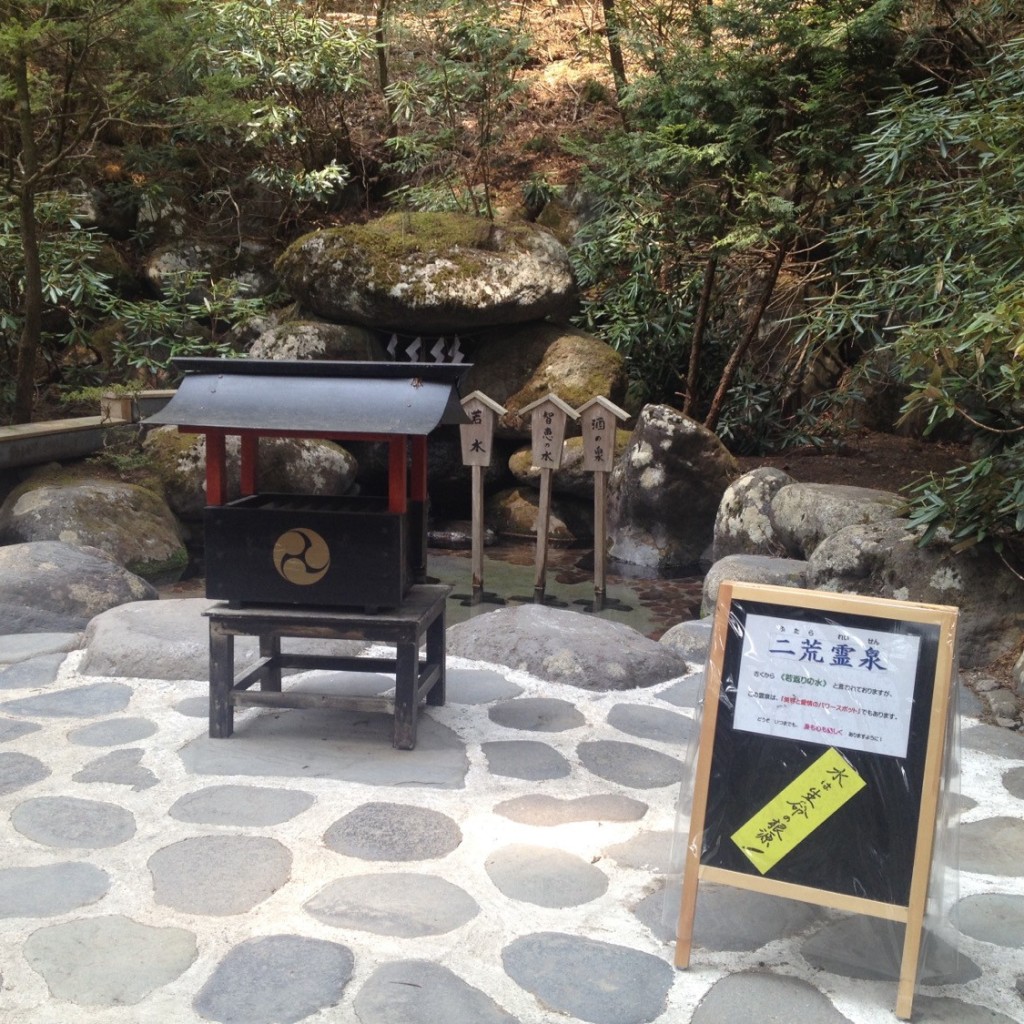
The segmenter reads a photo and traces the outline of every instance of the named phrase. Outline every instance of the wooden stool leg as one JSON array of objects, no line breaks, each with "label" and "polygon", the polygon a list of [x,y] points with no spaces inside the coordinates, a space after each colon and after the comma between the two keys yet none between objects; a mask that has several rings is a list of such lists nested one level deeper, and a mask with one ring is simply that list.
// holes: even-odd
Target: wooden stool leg
[{"label": "wooden stool leg", "polygon": [[260,657],[269,659],[268,663],[263,669],[260,676],[261,691],[281,692],[282,685],[280,659],[281,647],[281,638],[276,635],[261,634],[259,638]]},{"label": "wooden stool leg", "polygon": [[415,747],[416,737],[417,702],[416,697],[418,686],[418,643],[397,643],[396,660],[396,678],[393,745],[397,749],[410,750]]},{"label": "wooden stool leg", "polygon": [[426,701],[429,706],[444,706],[446,698],[445,658],[445,612],[443,604],[441,611],[432,623],[428,626],[426,634],[426,661],[428,669],[436,665],[439,672],[438,679],[427,695]]},{"label": "wooden stool leg", "polygon": [[231,692],[234,680],[234,637],[229,633],[224,632],[218,624],[211,620],[209,630],[210,663],[209,736],[215,738],[227,738],[233,734],[233,705],[231,701]]}]

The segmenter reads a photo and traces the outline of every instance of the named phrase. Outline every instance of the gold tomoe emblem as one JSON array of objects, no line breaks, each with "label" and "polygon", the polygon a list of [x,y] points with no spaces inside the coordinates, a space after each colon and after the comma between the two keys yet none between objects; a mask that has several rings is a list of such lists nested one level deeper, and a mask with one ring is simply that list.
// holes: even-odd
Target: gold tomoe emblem
[{"label": "gold tomoe emblem", "polygon": [[309,528],[295,528],[284,533],[277,539],[273,551],[273,560],[275,568],[284,579],[293,584],[302,586],[315,584],[323,578],[330,566],[330,553],[328,545],[322,536]]}]

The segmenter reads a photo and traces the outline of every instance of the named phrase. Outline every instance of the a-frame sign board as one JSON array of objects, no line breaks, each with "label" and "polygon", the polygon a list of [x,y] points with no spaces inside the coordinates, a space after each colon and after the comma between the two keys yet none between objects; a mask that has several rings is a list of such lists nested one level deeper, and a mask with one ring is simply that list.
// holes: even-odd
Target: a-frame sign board
[{"label": "a-frame sign board", "polygon": [[676,967],[689,966],[699,881],[718,883],[876,917],[906,925],[895,1011],[902,1020],[910,1017],[918,967],[941,784],[955,657],[956,608],[726,581],[719,588],[707,676],[677,936]]}]

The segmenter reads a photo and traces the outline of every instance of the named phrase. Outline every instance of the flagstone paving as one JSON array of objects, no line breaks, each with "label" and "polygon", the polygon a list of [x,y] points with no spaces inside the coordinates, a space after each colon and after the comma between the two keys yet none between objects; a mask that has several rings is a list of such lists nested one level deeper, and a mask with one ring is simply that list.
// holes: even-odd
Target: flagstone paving
[{"label": "flagstone paving", "polygon": [[[389,719],[377,714],[249,709],[238,714],[232,739],[207,737],[205,681],[180,677],[197,653],[194,634],[174,649],[183,609],[170,601],[171,625],[161,628],[156,601],[143,622],[152,653],[128,648],[133,675],[119,674],[108,653],[90,658],[79,634],[0,636],[0,1017],[3,1024],[270,1024],[299,1021],[351,1024],[727,1024],[754,1019],[761,1024],[879,1024],[892,1021],[901,927],[765,895],[707,884],[699,892],[691,966],[684,972],[672,966],[679,879],[672,867],[679,796],[693,739],[700,671],[647,689],[594,692],[544,682],[521,671],[451,657],[446,707],[424,709],[415,751],[392,750]],[[947,922],[929,941],[914,1010],[914,1024],[1000,1024],[1024,1021],[1024,737],[964,718],[959,786],[960,887],[946,898]],[[372,695],[389,686],[386,676],[306,672],[285,685]]]}]

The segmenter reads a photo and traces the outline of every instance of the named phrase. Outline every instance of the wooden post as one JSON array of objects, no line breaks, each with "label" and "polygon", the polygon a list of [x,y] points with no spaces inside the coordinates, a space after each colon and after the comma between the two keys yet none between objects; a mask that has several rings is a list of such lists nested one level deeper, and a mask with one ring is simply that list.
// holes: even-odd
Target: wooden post
[{"label": "wooden post", "polygon": [[462,400],[461,404],[469,419],[468,423],[460,425],[460,433],[463,464],[471,467],[472,477],[471,487],[472,511],[471,541],[472,549],[472,604],[479,604],[483,597],[484,523],[483,516],[484,492],[484,468],[490,465],[495,417],[505,414],[506,409],[479,391],[475,391]]},{"label": "wooden post", "polygon": [[606,591],[606,508],[608,472],[613,467],[615,451],[615,433],[618,421],[629,419],[629,414],[602,396],[597,396],[576,410],[581,420],[584,448],[584,470],[594,473],[594,611],[601,611],[604,606]]},{"label": "wooden post", "polygon": [[553,471],[560,466],[567,419],[578,420],[578,414],[554,394],[550,392],[547,396],[532,403],[520,410],[522,415],[530,414],[531,420],[532,450],[533,465],[540,470],[540,487],[539,506],[536,529],[537,545],[535,568],[534,603],[543,603],[546,583],[546,568],[551,495],[551,478]]}]

